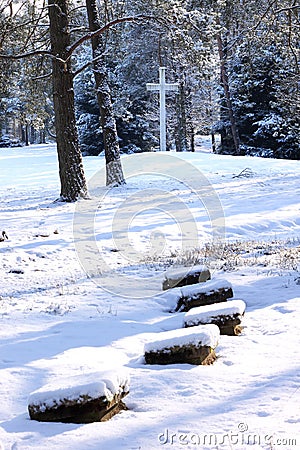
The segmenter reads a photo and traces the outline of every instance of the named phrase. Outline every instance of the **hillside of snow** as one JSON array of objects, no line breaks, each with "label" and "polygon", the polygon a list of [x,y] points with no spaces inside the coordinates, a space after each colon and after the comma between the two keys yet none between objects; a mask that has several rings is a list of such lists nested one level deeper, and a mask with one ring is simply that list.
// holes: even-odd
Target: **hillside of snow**
[{"label": "hillside of snow", "polygon": [[[300,448],[300,325],[300,161],[294,161],[214,155],[201,146],[196,153],[172,153],[123,156],[127,185],[112,189],[104,188],[104,161],[102,157],[84,157],[85,173],[90,182],[91,200],[70,204],[55,202],[59,195],[59,181],[55,145],[36,145],[28,148],[0,149],[0,184],[1,206],[0,232],[5,230],[9,240],[0,241],[0,399],[0,450],[27,450],[47,448],[53,450],[106,450],[207,449],[267,450]],[[225,279],[233,286],[234,297],[247,303],[241,336],[220,336],[216,351],[218,358],[212,366],[170,365],[166,366],[146,365],[143,357],[145,344],[156,341],[157,333],[182,329],[184,313],[168,313],[161,297],[163,279],[171,266],[207,264],[214,280]],[[60,387],[60,380],[74,376],[91,381],[92,373],[124,370],[130,375],[130,392],[124,400],[128,408],[107,422],[86,424],[40,423],[29,419],[27,408],[30,394],[46,385]]]}]

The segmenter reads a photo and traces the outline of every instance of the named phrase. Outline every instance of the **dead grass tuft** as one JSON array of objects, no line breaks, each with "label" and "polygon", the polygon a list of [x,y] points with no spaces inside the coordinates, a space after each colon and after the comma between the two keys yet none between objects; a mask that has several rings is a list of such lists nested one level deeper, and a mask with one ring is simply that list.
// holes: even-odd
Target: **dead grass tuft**
[{"label": "dead grass tuft", "polygon": [[172,252],[167,256],[154,258],[142,261],[147,266],[164,268],[180,266],[190,266],[198,264],[204,264],[211,269],[215,270],[232,271],[236,270],[242,267],[269,267],[287,270],[300,271],[300,239],[288,239],[290,240],[254,241],[249,241],[219,242],[206,243],[200,248],[194,248],[184,252]]}]

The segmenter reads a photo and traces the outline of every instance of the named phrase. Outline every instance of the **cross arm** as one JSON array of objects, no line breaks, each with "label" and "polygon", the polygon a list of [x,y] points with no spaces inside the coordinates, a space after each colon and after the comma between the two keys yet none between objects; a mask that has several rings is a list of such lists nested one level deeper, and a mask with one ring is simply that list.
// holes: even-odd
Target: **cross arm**
[{"label": "cross arm", "polygon": [[159,91],[160,89],[160,84],[152,83],[147,83],[146,85],[146,89],[150,91]]},{"label": "cross arm", "polygon": [[168,84],[165,84],[165,90],[168,91],[178,91],[179,89],[179,84],[177,83],[172,83]]},{"label": "cross arm", "polygon": [[158,91],[162,88],[164,88],[165,91],[178,91],[179,89],[179,84],[177,83],[167,83],[163,85],[155,83],[146,83],[146,89],[149,91]]}]

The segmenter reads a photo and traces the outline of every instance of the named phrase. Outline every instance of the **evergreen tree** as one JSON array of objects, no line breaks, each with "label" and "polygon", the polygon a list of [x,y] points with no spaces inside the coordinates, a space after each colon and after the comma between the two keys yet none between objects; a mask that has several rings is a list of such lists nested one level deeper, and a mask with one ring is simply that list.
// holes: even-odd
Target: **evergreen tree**
[{"label": "evergreen tree", "polygon": [[[18,141],[29,142],[39,142],[45,140],[45,129],[53,112],[51,110],[49,77],[44,76],[50,72],[49,59],[38,58],[24,59],[2,59],[0,73],[0,109],[1,133],[7,135],[8,145]],[[14,8],[12,2],[3,3],[0,12],[0,52],[6,53],[7,49],[11,49],[9,53],[13,54],[33,51],[37,43],[42,49],[45,39],[45,34],[43,26],[45,21],[45,11],[37,7],[34,2],[24,2]]]},{"label": "evergreen tree", "polygon": [[[287,29],[285,25],[290,14],[290,9],[278,10],[274,9],[255,26],[255,40],[253,32],[245,34],[243,40],[237,47],[236,55],[231,62],[231,78],[234,108],[241,140],[243,153],[282,158],[299,159],[300,143],[300,135],[298,123],[299,119],[299,87],[297,81],[299,77],[299,66],[292,45],[292,29]],[[272,27],[268,24],[272,17]]]}]

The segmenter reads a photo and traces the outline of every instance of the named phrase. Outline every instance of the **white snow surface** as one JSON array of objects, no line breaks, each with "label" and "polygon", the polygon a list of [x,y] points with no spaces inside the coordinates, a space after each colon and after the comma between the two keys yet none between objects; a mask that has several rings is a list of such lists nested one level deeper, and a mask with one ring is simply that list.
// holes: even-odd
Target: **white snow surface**
[{"label": "white snow surface", "polygon": [[185,313],[184,318],[184,324],[190,325],[200,323],[209,323],[212,319],[221,315],[230,316],[236,314],[243,315],[247,306],[243,300],[230,300],[230,301],[196,307]]},{"label": "white snow surface", "polygon": [[204,271],[207,271],[208,269],[206,266],[202,265],[196,265],[192,267],[182,267],[173,269],[169,271],[166,271],[165,278],[171,280],[175,280],[181,277],[185,277],[187,274],[192,275],[200,273]]},{"label": "white snow surface", "polygon": [[175,310],[179,299],[184,297],[190,299],[195,298],[200,294],[208,294],[214,291],[221,289],[228,289],[232,288],[232,284],[228,281],[222,278],[217,278],[211,280],[181,287],[177,287],[172,289],[167,290],[157,298],[158,303],[164,306],[165,310],[171,311]]},{"label": "white snow surface", "polygon": [[224,289],[228,290],[228,289],[232,288],[232,284],[226,280],[221,278],[219,279],[213,279],[208,281],[204,283],[199,283],[191,285],[184,286],[180,288],[174,288],[176,289],[180,289],[182,297],[183,296],[187,296],[192,298],[193,297],[200,293],[209,293],[217,290]]},{"label": "white snow surface", "polygon": [[[81,257],[74,247],[73,216],[76,204],[53,203],[59,194],[59,180],[55,145],[0,150],[0,180],[1,210],[0,231],[5,230],[9,239],[0,243],[0,372],[0,450],[150,450],[165,449],[241,450],[300,449],[300,330],[299,326],[300,298],[299,240],[300,236],[300,161],[294,161],[214,155],[203,146],[194,153],[169,154],[177,160],[190,163],[208,179],[221,202],[225,219],[225,241],[235,243],[257,241],[256,251],[246,252],[217,268],[209,267],[215,280],[225,278],[233,285],[235,297],[243,299],[247,304],[242,333],[239,337],[220,336],[216,362],[210,366],[171,365],[167,366],[146,366],[143,360],[144,345],[161,332],[182,328],[183,313],[169,314],[158,300],[165,273],[170,268],[151,257],[153,235],[167,256],[180,249],[181,231],[176,221],[178,203],[168,202],[170,193],[186,206],[185,213],[194,216],[201,242],[212,242],[209,215],[191,188],[171,177],[145,173],[127,176],[127,185],[105,192],[95,216],[96,236],[100,257],[105,259],[123,295],[103,288],[98,280],[88,278],[80,263]],[[102,423],[84,424],[40,423],[29,419],[27,408],[29,394],[49,384],[59,386],[59,380],[79,376],[86,380],[95,373],[127,369],[130,377],[130,393],[124,400],[129,409]],[[141,211],[133,211],[123,248],[112,237],[112,217],[128,196],[141,193],[135,200]],[[104,162],[102,157],[85,157],[84,164],[87,178],[95,176],[100,187],[104,185]],[[146,192],[157,187],[166,208],[148,208]],[[133,280],[131,292],[125,289],[121,275],[130,276]],[[282,242],[287,251],[271,253]],[[136,296],[135,280],[138,275],[142,279]],[[124,249],[129,248],[136,258],[130,259]],[[249,177],[239,175],[246,169]],[[293,248],[293,258],[287,252]]]},{"label": "white snow surface", "polygon": [[28,405],[37,406],[42,411],[41,405],[44,408],[48,408],[57,407],[66,401],[77,401],[80,403],[84,398],[95,399],[105,397],[110,402],[116,394],[128,393],[129,389],[130,381],[128,374],[118,372],[98,373],[84,374],[64,379],[60,378],[52,383],[42,387],[29,395],[28,401]]},{"label": "white snow surface", "polygon": [[152,341],[145,344],[144,351],[147,352],[155,352],[163,350],[168,351],[174,346],[180,346],[180,347],[188,345],[203,346],[208,346],[214,348],[216,348],[218,344],[220,333],[219,327],[215,325],[200,325],[192,328],[192,330],[187,328],[173,330],[157,333],[156,339]]}]

